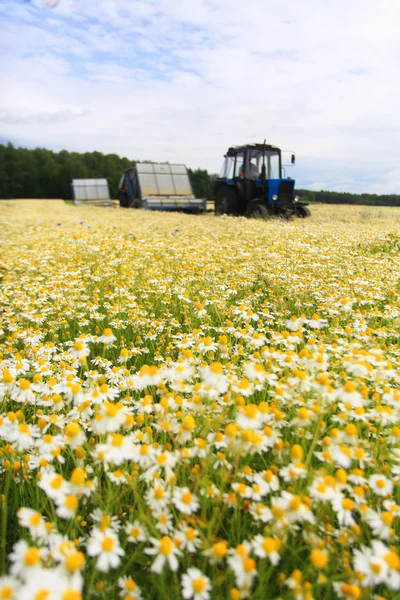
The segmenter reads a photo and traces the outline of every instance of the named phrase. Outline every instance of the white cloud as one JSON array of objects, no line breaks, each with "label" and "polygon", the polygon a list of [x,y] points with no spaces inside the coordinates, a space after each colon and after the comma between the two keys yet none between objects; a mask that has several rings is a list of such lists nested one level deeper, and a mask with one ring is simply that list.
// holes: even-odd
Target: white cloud
[{"label": "white cloud", "polygon": [[[299,160],[292,173],[302,187],[398,192],[400,97],[397,74],[400,51],[398,32],[400,6],[397,0],[330,1],[308,0],[297,1],[243,0],[90,0],[62,0],[53,11],[45,7],[42,0],[23,5],[4,0],[2,38],[0,115],[11,116],[2,120],[2,138],[24,140],[25,144],[84,151],[94,149],[138,158],[177,161],[218,171],[225,150],[231,144],[267,140],[286,149],[295,149]],[[31,115],[25,122],[17,119],[24,111]]]}]

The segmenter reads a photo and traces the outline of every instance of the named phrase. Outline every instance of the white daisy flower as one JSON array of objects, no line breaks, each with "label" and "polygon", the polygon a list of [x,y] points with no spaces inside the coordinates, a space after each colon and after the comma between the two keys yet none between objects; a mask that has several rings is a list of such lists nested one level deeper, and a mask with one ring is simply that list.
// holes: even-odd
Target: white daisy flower
[{"label": "white daisy flower", "polygon": [[9,556],[9,559],[11,563],[10,571],[12,575],[27,578],[29,571],[36,570],[40,566],[42,561],[46,558],[47,552],[45,549],[34,546],[31,547],[25,540],[19,540],[14,546],[12,551]]},{"label": "white daisy flower", "polygon": [[189,568],[187,572],[182,575],[181,584],[182,582],[182,595],[183,599],[206,600],[210,599],[211,586],[210,579],[206,576],[197,568]]},{"label": "white daisy flower", "polygon": [[356,506],[354,500],[345,497],[341,494],[332,499],[332,506],[336,514],[338,521],[341,526],[350,527],[356,523],[352,513]]},{"label": "white daisy flower", "polygon": [[135,581],[130,577],[125,576],[118,579],[118,585],[121,590],[121,598],[128,598],[131,600],[142,600],[142,593],[140,589],[137,585]]},{"label": "white daisy flower", "polygon": [[375,474],[370,477],[368,481],[370,487],[375,494],[384,497],[390,496],[393,491],[393,483],[388,478],[383,475],[379,474]]},{"label": "white daisy flower", "polygon": [[[21,507],[18,511],[18,518],[20,526],[28,528],[29,532],[33,539],[41,540],[45,540],[48,536],[45,520],[40,513],[30,508],[25,507]],[[0,596],[1,599],[1,593]]]},{"label": "white daisy flower", "polygon": [[196,496],[190,492],[189,488],[185,487],[181,488],[177,487],[173,489],[172,501],[175,506],[181,513],[186,514],[191,514],[197,511],[200,505],[198,500]]},{"label": "white daisy flower", "polygon": [[150,538],[150,542],[153,544],[153,548],[149,548],[145,549],[145,553],[151,556],[157,556],[150,569],[154,573],[160,574],[167,562],[170,570],[174,572],[178,570],[179,564],[177,556],[181,555],[181,552],[170,537],[166,535],[161,540],[154,538]]},{"label": "white daisy flower", "polygon": [[0,598],[7,600],[17,600],[20,586],[21,584],[19,580],[11,576],[0,576]]},{"label": "white daisy flower", "polygon": [[277,566],[280,560],[279,550],[281,546],[281,541],[277,538],[268,537],[264,537],[261,535],[257,535],[252,539],[252,544],[254,551],[255,555],[260,558],[267,558],[273,566]]},{"label": "white daisy flower", "polygon": [[41,476],[39,480],[38,485],[45,493],[47,496],[53,500],[58,500],[62,501],[64,499],[65,495],[69,493],[70,489],[69,483],[66,481],[62,475],[51,469],[41,470]]},{"label": "white daisy flower", "polygon": [[103,332],[102,336],[99,337],[97,341],[102,343],[106,345],[107,346],[111,344],[116,340],[116,336],[113,333],[111,328],[105,328]]},{"label": "white daisy flower", "polygon": [[133,523],[129,522],[125,523],[124,528],[125,531],[128,536],[128,541],[134,543],[143,542],[147,540],[148,535],[147,531],[143,525],[137,519]]},{"label": "white daisy flower", "polygon": [[87,544],[87,554],[92,557],[97,557],[97,569],[103,572],[107,572],[111,569],[115,569],[121,564],[121,558],[125,553],[123,549],[121,548],[118,537],[115,531],[111,529],[107,529],[104,531],[97,529],[93,529]]}]

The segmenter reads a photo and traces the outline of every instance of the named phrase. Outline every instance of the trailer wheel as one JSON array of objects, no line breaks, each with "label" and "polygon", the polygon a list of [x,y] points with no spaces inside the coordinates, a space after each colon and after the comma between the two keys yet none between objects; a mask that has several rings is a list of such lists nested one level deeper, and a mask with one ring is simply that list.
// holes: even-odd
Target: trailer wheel
[{"label": "trailer wheel", "polygon": [[305,218],[312,215],[308,207],[300,205],[295,205],[295,213],[297,217],[301,218]]},{"label": "trailer wheel", "polygon": [[261,199],[254,199],[250,201],[250,202],[247,208],[246,213],[248,217],[253,218],[266,219],[269,215],[268,209]]},{"label": "trailer wheel", "polygon": [[217,192],[215,203],[215,214],[218,215],[226,214],[229,215],[239,215],[238,197],[235,190],[227,186],[222,186]]}]

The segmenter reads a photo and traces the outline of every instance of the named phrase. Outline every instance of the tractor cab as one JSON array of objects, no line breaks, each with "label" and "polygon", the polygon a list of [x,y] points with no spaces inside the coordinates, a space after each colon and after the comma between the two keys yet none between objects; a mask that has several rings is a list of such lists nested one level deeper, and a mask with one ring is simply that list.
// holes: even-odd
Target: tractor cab
[{"label": "tractor cab", "polygon": [[[304,217],[311,215],[305,203],[299,203],[294,194],[294,180],[288,177],[282,177],[282,154],[280,148],[265,144],[251,144],[229,148],[225,158],[221,172],[215,183],[215,214],[243,215],[261,217],[265,217],[271,214],[278,214],[288,216],[295,215]],[[292,165],[296,161],[293,153],[291,159]]]}]

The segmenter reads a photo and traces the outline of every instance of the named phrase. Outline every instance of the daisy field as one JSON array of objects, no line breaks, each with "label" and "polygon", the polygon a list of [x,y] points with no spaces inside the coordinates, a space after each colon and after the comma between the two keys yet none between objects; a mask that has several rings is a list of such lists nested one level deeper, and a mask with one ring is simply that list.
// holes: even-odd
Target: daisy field
[{"label": "daisy field", "polygon": [[1,202],[0,253],[0,599],[47,600],[113,599],[134,600],[171,599],[394,600],[400,597],[400,283],[400,208],[314,206],[311,219],[287,221],[128,211],[113,208],[77,207],[58,201],[12,201]]}]

